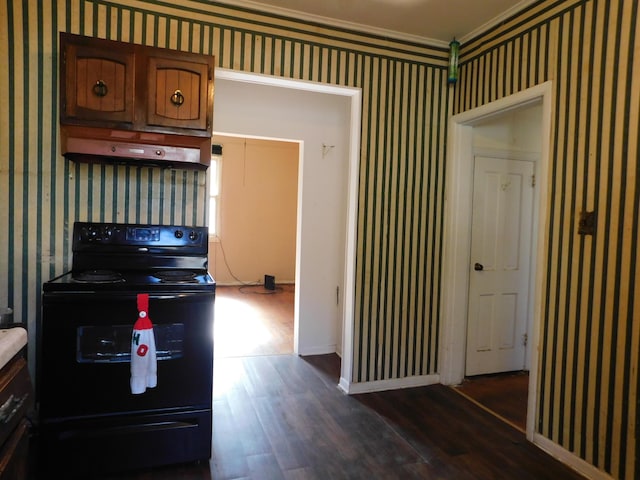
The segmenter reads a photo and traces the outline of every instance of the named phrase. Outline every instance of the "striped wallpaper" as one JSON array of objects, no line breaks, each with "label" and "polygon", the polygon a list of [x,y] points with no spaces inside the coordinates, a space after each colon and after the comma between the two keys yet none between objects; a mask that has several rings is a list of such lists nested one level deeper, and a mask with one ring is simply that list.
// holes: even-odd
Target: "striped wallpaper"
[{"label": "striped wallpaper", "polygon": [[40,284],[70,267],[69,232],[74,220],[164,221],[204,224],[205,180],[202,173],[67,163],[58,153],[57,34],[62,31],[215,55],[218,67],[363,88],[362,155],[360,178],[357,268],[354,383],[437,373],[438,309],[446,120],[450,112],[450,90],[446,85],[447,49],[368,35],[253,12],[204,1],[84,1],[30,2],[2,2],[2,52],[8,56],[11,73],[2,75],[0,87],[16,92],[6,110],[1,111],[2,159],[9,162],[1,177],[2,199],[9,206],[10,216],[2,219],[2,226],[10,232],[7,244],[0,247],[2,282],[0,301],[14,306],[17,316],[32,326],[39,314]]},{"label": "striped wallpaper", "polygon": [[[538,422],[536,431],[616,478],[640,479],[640,445],[635,441],[638,424],[638,383],[640,340],[640,265],[637,255],[640,215],[640,31],[637,0],[538,1],[525,12],[464,45],[459,87],[455,93],[454,110],[456,114],[550,79],[555,83],[555,98],[549,188],[548,253],[545,263],[547,295],[542,318]],[[596,211],[597,227],[594,237],[576,233],[581,211]]]},{"label": "striped wallpaper", "polygon": [[[362,88],[363,104],[355,306],[353,383],[437,374],[445,161],[448,117],[550,79],[556,88],[549,191],[551,209],[547,222],[549,251],[544,263],[548,291],[543,311],[538,432],[616,478],[638,478],[636,433],[640,328],[640,308],[634,301],[640,269],[636,260],[640,203],[638,135],[640,106],[638,21],[637,0],[545,0],[462,45],[459,83],[453,89],[446,84],[447,49],[337,29],[200,0],[159,1],[10,0],[0,3],[0,53],[0,91],[12,92],[0,114],[0,226],[6,234],[0,245],[0,306],[9,304],[32,329],[40,312],[40,283],[70,267],[69,234],[73,220],[205,223],[205,177],[202,173],[67,162],[58,154],[57,38],[62,31],[215,55],[218,67]],[[593,238],[576,235],[577,215],[583,210],[596,210],[599,228]]]}]

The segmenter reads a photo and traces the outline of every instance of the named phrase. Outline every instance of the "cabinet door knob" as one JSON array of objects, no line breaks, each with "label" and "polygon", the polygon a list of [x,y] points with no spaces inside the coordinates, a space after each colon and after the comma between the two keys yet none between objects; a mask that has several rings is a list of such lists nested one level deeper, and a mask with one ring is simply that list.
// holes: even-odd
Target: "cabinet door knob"
[{"label": "cabinet door knob", "polygon": [[477,271],[483,271],[484,267],[483,265],[479,263],[475,263],[474,266],[474,270]]},{"label": "cabinet door knob", "polygon": [[107,95],[108,91],[108,88],[106,84],[103,80],[98,80],[94,85],[92,89],[94,94],[95,95],[99,97],[103,97]]},{"label": "cabinet door knob", "polygon": [[182,105],[183,104],[185,99],[184,96],[180,90],[178,88],[173,94],[170,98],[171,103],[176,106],[178,107]]}]

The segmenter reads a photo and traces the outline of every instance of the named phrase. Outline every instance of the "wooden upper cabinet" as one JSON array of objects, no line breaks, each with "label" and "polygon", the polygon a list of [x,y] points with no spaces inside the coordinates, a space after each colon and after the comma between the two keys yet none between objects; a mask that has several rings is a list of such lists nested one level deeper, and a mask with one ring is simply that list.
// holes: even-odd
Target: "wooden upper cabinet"
[{"label": "wooden upper cabinet", "polygon": [[205,137],[210,137],[212,128],[214,57],[210,56],[64,33],[60,34],[61,56],[61,124]]},{"label": "wooden upper cabinet", "polygon": [[156,57],[149,57],[148,80],[147,123],[151,125],[208,130],[209,124],[207,105],[209,85],[209,65],[203,61],[199,62],[195,59],[187,61]]},{"label": "wooden upper cabinet", "polygon": [[62,115],[65,120],[88,120],[93,122],[134,123],[134,76],[135,64],[133,52],[123,52],[113,49],[96,48],[88,45],[67,43],[63,50],[64,80],[62,84],[65,97],[62,107]]}]

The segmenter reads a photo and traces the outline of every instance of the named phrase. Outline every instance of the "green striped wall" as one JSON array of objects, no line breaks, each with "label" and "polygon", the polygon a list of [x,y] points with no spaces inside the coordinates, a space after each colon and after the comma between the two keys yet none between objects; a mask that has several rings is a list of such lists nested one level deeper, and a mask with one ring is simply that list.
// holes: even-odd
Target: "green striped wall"
[{"label": "green striped wall", "polygon": [[63,31],[215,55],[218,67],[363,88],[362,149],[360,178],[357,267],[354,383],[437,373],[438,309],[446,120],[450,111],[450,91],[446,84],[447,49],[384,38],[261,14],[204,1],[65,1],[43,2],[33,1],[1,3],[2,39],[0,54],[8,56],[10,72],[2,71],[0,89],[16,92],[7,108],[0,111],[1,158],[0,198],[9,208],[10,215],[0,217],[1,227],[9,232],[8,243],[0,245],[0,302],[14,306],[18,318],[33,326],[39,313],[40,283],[70,268],[69,233],[74,220],[182,222],[204,224],[204,176],[198,173],[69,163],[58,154],[57,33]]},{"label": "green striped wall", "polygon": [[[5,234],[0,246],[0,306],[13,306],[15,320],[27,323],[32,339],[36,319],[40,313],[41,283],[68,270],[71,258],[70,236],[74,220],[203,225],[205,220],[204,200],[206,175],[200,172],[179,170],[167,170],[98,164],[79,164],[66,161],[59,154],[58,135],[58,34],[60,30],[92,35],[95,30],[102,30],[97,25],[113,24],[120,14],[105,7],[82,2],[9,2],[0,3],[1,56],[9,60],[2,65],[0,87],[6,92],[12,92],[0,114],[0,203],[4,212],[0,215],[0,226]],[[33,359],[34,342],[30,342],[30,352]]]},{"label": "green striped wall", "polygon": [[[545,260],[546,291],[541,334],[539,401],[537,431],[615,478],[640,479],[637,462],[640,452],[636,436],[638,421],[638,383],[640,340],[640,265],[637,254],[640,217],[640,29],[638,0],[539,1],[523,13],[464,45],[459,87],[455,93],[454,112],[461,112],[550,79],[555,83],[549,187],[548,254]],[[597,212],[597,232],[593,237],[577,235],[578,214],[585,210]]]},{"label": "green striped wall", "polygon": [[[548,254],[544,262],[547,293],[543,310],[538,432],[616,478],[638,478],[636,433],[640,336],[636,252],[639,231],[640,189],[638,177],[639,79],[635,54],[639,47],[636,0],[546,0],[535,3],[521,14],[462,46],[460,81],[454,89],[446,86],[446,50],[261,14],[204,1],[8,1],[0,3],[0,56],[0,91],[11,92],[0,112],[0,227],[5,234],[0,244],[0,305],[10,305],[32,330],[40,311],[40,283],[70,267],[69,230],[74,220],[204,223],[204,175],[193,172],[67,163],[58,153],[57,32],[64,31],[215,55],[219,67],[363,88],[362,146],[359,197],[353,382],[366,382],[437,373],[444,167],[448,115],[464,111],[550,79],[554,82],[555,95],[549,193]],[[598,212],[598,232],[593,238],[576,235],[577,214],[584,209]]]}]

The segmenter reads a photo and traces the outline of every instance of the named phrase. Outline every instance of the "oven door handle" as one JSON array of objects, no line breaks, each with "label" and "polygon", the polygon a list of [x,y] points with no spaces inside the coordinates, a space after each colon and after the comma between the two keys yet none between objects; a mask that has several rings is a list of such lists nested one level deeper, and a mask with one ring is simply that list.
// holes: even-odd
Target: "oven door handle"
[{"label": "oven door handle", "polygon": [[[192,292],[188,291],[188,292],[176,294],[164,294],[156,293],[158,294],[149,293],[149,299],[156,300],[174,300],[186,298],[201,297],[210,297],[214,294],[211,292]],[[143,291],[139,293],[144,293]]]},{"label": "oven door handle", "polygon": [[111,304],[115,301],[125,301],[127,302],[134,301],[134,304],[139,293],[148,293],[151,300],[172,300],[202,298],[210,298],[214,295],[214,291],[191,291],[187,290],[179,293],[154,293],[151,291],[141,291],[130,291],[122,292],[118,291],[96,292],[86,291],[88,292],[47,292],[43,299],[44,303],[54,303],[80,301],[93,302],[103,300],[108,300]]},{"label": "oven door handle", "polygon": [[108,426],[89,429],[82,429],[65,431],[59,437],[66,440],[73,438],[92,438],[116,436],[120,438],[124,435],[137,435],[147,432],[158,432],[172,430],[197,429],[199,425],[198,420],[192,421],[170,421],[148,422],[136,423],[120,426]]}]

